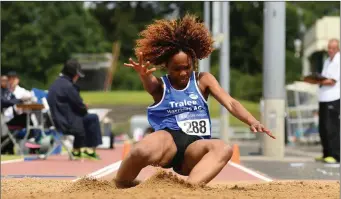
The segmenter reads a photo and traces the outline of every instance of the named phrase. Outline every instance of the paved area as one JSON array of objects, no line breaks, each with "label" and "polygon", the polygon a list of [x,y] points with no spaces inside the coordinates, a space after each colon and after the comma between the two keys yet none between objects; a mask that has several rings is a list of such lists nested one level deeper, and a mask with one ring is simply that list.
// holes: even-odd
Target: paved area
[{"label": "paved area", "polygon": [[[322,149],[320,145],[287,145],[285,148],[285,157],[315,157],[322,154],[321,153]],[[240,141],[235,140],[230,142],[234,144],[234,143],[239,145],[240,151],[241,156],[257,156],[261,155],[261,142],[257,140],[254,140]]]},{"label": "paved area", "polygon": [[317,180],[315,179],[324,180],[340,180],[340,169],[339,164],[333,164],[333,165],[314,162],[290,161],[286,162],[282,161],[277,161],[255,160],[244,160],[240,163],[245,166],[266,174],[274,179],[289,180],[297,179],[312,180]]},{"label": "paved area", "polygon": [[320,179],[321,180],[340,180],[340,164],[326,164],[319,162],[314,162],[314,157],[321,155],[321,145],[287,145],[285,148],[285,157],[280,159],[276,159],[269,157],[265,157],[261,155],[261,143],[257,140],[251,140],[247,141],[235,141],[233,142],[239,145],[241,157],[241,164],[256,171],[266,174],[274,179],[289,180],[299,179],[310,180]]}]

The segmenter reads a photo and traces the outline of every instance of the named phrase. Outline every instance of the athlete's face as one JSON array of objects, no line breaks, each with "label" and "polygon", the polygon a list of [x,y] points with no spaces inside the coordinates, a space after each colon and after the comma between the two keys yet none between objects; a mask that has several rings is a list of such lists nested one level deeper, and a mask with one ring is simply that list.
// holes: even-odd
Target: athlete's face
[{"label": "athlete's face", "polygon": [[175,54],[170,60],[167,65],[168,74],[171,80],[172,86],[180,89],[186,87],[190,77],[190,75],[193,69],[191,58],[187,54],[183,52],[178,52],[180,53]]}]

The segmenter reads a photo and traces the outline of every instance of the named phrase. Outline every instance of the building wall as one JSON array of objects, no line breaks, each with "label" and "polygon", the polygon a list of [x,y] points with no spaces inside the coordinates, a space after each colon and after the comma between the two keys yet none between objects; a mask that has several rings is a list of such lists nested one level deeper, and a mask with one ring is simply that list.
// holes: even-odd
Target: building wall
[{"label": "building wall", "polygon": [[328,40],[332,38],[340,39],[340,17],[326,16],[316,21],[316,23],[308,30],[304,36],[303,43],[303,57],[302,61],[303,63],[302,74],[303,76],[307,75],[311,72],[319,69],[319,65],[323,64],[323,60],[326,58],[324,53],[327,49]]}]

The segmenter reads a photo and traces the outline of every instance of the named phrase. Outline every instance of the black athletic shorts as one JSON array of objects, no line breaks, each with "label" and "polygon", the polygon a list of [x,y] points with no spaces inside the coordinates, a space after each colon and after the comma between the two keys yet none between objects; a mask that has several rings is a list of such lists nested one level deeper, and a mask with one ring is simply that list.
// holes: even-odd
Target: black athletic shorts
[{"label": "black athletic shorts", "polygon": [[173,168],[174,171],[180,174],[181,174],[181,167],[184,159],[184,155],[185,151],[190,144],[198,140],[202,139],[201,137],[197,136],[188,135],[182,131],[180,130],[174,130],[167,128],[163,129],[161,129],[170,133],[173,138],[174,141],[177,148],[177,151],[172,161],[167,165],[162,168]]}]

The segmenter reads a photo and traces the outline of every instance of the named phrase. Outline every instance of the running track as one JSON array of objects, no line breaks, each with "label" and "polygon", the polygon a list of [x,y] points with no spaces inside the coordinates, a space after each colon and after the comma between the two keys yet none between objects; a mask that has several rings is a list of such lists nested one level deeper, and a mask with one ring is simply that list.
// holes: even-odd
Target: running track
[{"label": "running track", "polygon": [[[105,149],[97,151],[101,156],[102,160],[98,161],[92,161],[88,160],[80,161],[69,161],[66,155],[51,156],[46,160],[23,161],[5,162],[1,162],[1,177],[19,178],[26,177],[57,179],[68,179],[74,181],[76,181],[82,177],[89,176],[101,179],[110,180],[115,176],[116,172],[119,167],[121,160],[123,148],[122,146],[117,146],[114,150]],[[272,179],[262,173],[256,172],[245,167],[231,162],[229,162],[219,174],[211,183],[228,182],[246,181],[251,182],[249,181],[257,182],[272,181]],[[146,179],[152,175],[156,170],[154,167],[147,167],[142,170],[137,179],[142,180]]]}]

